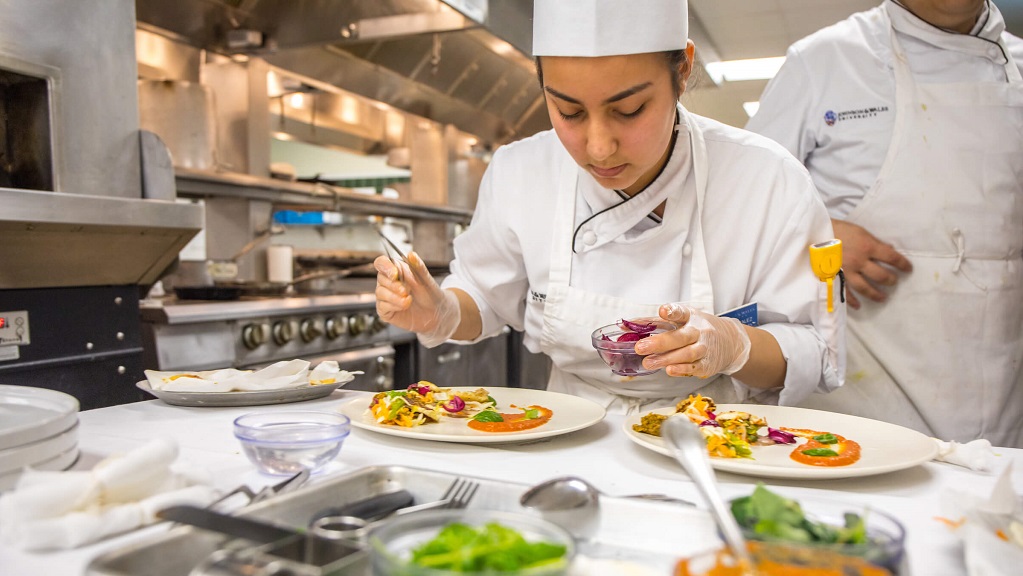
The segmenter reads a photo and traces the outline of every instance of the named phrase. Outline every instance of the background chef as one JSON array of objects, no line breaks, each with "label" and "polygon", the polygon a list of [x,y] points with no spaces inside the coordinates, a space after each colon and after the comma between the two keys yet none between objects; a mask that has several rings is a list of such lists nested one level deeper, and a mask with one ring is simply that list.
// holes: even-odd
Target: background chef
[{"label": "background chef", "polygon": [[832,216],[836,234],[843,242],[845,272],[851,286],[847,385],[836,394],[809,399],[808,406],[892,421],[949,440],[966,441],[983,437],[1000,446],[1023,446],[1023,122],[1023,41],[1006,33],[1003,18],[995,5],[984,0],[891,0],[799,41],[789,49],[785,65],[764,91],[758,113],[746,127],[777,140],[806,164]]},{"label": "background chef", "polygon": [[[814,391],[828,391],[841,384],[839,336],[845,307],[830,314],[824,311],[823,289],[808,266],[808,245],[833,238],[830,220],[804,168],[783,149],[765,138],[691,114],[677,103],[692,70],[695,46],[688,39],[687,3],[682,0],[590,0],[582,1],[536,0],[534,8],[534,55],[554,129],[500,148],[487,169],[470,229],[455,240],[451,273],[439,287],[415,253],[401,271],[385,257],[378,258],[377,309],[383,320],[418,333],[424,345],[435,346],[449,339],[472,341],[498,334],[505,324],[523,332],[526,348],[549,355],[554,365],[548,389],[587,397],[618,411],[667,405],[698,391],[725,403],[756,396],[763,401],[793,404]],[[620,319],[653,316],[674,322],[681,328],[644,339],[637,350],[646,356],[643,366],[665,368],[653,375],[629,379],[614,376],[590,346],[591,331]],[[760,328],[714,315],[755,301],[759,305]]]}]

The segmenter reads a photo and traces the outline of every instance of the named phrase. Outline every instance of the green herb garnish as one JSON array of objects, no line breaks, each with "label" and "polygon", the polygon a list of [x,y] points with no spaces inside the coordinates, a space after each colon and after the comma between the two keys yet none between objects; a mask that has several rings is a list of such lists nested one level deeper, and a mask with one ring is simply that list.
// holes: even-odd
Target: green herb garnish
[{"label": "green herb garnish", "polygon": [[860,515],[853,513],[844,514],[845,526],[836,526],[808,519],[798,503],[771,492],[761,484],[756,487],[751,495],[733,500],[731,504],[732,513],[740,525],[766,540],[780,540],[801,543],[813,542],[820,543],[862,544],[867,542],[865,522]]},{"label": "green herb garnish", "polygon": [[499,413],[494,410],[489,409],[482,411],[475,415],[472,420],[483,422],[503,422],[504,420],[500,413]]},{"label": "green herb garnish", "polygon": [[813,448],[811,449],[802,450],[801,453],[813,457],[835,457],[839,455],[836,451],[826,448]]},{"label": "green herb garnish", "polygon": [[494,571],[499,572],[508,572],[565,563],[566,546],[549,542],[529,542],[518,531],[491,521],[478,529],[462,523],[450,524],[442,529],[435,538],[412,551],[411,563],[416,566],[460,572]]},{"label": "green herb garnish", "polygon": [[836,436],[830,433],[825,433],[820,435],[814,436],[813,439],[820,443],[825,444],[834,444],[838,442],[838,440]]},{"label": "green herb garnish", "polygon": [[540,414],[538,409],[528,409],[524,411],[524,419],[528,420],[530,419],[534,419],[538,418]]}]

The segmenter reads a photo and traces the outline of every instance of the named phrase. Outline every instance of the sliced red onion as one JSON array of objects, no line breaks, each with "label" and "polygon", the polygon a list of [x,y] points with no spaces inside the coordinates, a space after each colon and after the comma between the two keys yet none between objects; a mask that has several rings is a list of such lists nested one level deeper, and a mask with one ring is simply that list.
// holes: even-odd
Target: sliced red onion
[{"label": "sliced red onion", "polygon": [[619,323],[620,326],[630,331],[642,334],[648,334],[656,330],[657,326],[653,323],[641,323],[622,319]]},{"label": "sliced red onion", "polygon": [[602,334],[601,336],[601,340],[604,341],[612,341],[610,337],[609,338],[606,334]]},{"label": "sliced red onion", "polygon": [[616,342],[630,342],[637,341],[649,336],[651,334],[646,334],[634,332],[625,332],[617,337]]},{"label": "sliced red onion", "polygon": [[700,423],[701,428],[703,426],[709,426],[720,427],[721,425],[714,419],[707,419]]},{"label": "sliced red onion", "polygon": [[796,442],[794,435],[774,428],[768,427],[768,437],[775,442],[781,444],[790,444]]},{"label": "sliced red onion", "polygon": [[425,396],[431,391],[429,387],[425,386],[419,386],[415,384],[412,384],[408,386],[407,390],[411,391],[415,391],[421,395]]},{"label": "sliced red onion", "polygon": [[716,414],[712,412],[708,411],[707,414],[708,419],[716,421]]},{"label": "sliced red onion", "polygon": [[459,412],[465,408],[465,402],[458,396],[453,396],[449,402],[442,404],[442,406],[446,411],[450,412],[455,413]]}]

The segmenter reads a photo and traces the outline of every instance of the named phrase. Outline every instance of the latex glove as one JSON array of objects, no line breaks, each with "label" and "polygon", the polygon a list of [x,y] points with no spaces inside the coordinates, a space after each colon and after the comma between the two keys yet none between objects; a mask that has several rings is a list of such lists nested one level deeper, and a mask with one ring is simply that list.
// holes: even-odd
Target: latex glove
[{"label": "latex glove", "polygon": [[422,344],[429,348],[437,346],[450,338],[458,327],[461,320],[460,304],[454,293],[442,289],[430,274],[425,264],[415,252],[409,252],[408,257],[409,263],[395,263],[385,256],[378,257],[373,263],[377,271],[376,308],[381,319],[395,326],[417,333]]},{"label": "latex glove", "polygon": [[894,286],[899,278],[892,268],[907,273],[912,271],[912,264],[890,244],[881,241],[864,228],[842,220],[832,219],[835,236],[842,241],[843,270],[850,289],[846,293],[848,305],[855,309],[859,309],[860,305],[858,298],[852,293],[854,291],[874,301],[883,302],[888,296],[880,287],[885,286]]},{"label": "latex glove", "polygon": [[647,356],[643,361],[643,367],[650,369],[664,367],[668,376],[693,376],[705,378],[720,374],[733,374],[742,368],[748,361],[751,349],[751,341],[742,324],[736,319],[713,316],[684,304],[675,303],[662,305],[658,311],[661,318],[678,326],[676,330],[653,335],[636,342],[636,353]]}]

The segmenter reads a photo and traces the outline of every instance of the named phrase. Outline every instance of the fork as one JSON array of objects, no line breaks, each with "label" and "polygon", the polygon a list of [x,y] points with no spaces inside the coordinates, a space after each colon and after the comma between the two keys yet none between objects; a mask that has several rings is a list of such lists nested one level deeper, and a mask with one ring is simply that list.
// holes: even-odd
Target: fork
[{"label": "fork", "polygon": [[462,478],[456,478],[448,487],[440,499],[437,500],[403,508],[394,513],[394,516],[403,515],[424,510],[439,508],[442,509],[463,509],[467,507],[475,495],[479,488],[479,483],[475,481]]}]

